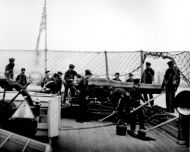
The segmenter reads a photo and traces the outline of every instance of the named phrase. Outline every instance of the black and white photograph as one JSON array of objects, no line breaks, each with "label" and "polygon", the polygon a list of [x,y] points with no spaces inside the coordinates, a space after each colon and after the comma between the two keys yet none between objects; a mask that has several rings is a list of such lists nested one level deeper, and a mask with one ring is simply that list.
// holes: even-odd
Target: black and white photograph
[{"label": "black and white photograph", "polygon": [[190,15],[190,0],[0,0],[0,152],[143,152],[190,152]]}]

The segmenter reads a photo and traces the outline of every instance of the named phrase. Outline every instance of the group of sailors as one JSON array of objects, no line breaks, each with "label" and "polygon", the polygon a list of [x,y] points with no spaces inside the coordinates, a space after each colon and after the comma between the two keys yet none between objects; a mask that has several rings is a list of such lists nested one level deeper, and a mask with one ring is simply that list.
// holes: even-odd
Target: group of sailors
[{"label": "group of sailors", "polygon": [[[134,85],[131,89],[127,90],[119,88],[114,90],[111,97],[112,97],[113,102],[117,101],[114,106],[116,111],[117,111],[117,116],[120,121],[126,118],[126,115],[124,115],[124,111],[130,115],[127,119],[130,125],[132,135],[135,132],[137,119],[138,119],[140,129],[145,129],[144,124],[144,113],[143,108],[138,109],[136,112],[130,113],[133,110],[146,102],[151,99],[153,99],[153,96],[150,92],[150,94],[145,94],[141,95],[140,88],[139,90],[140,85],[139,83],[151,84],[154,80],[154,76],[155,72],[154,71],[151,67],[151,63],[150,62],[146,62],[146,68],[143,73],[141,79],[133,79],[133,74],[131,73],[129,74],[129,78],[125,81],[128,82],[133,82]],[[170,61],[166,64],[168,64],[168,68],[165,73],[162,85],[162,91],[166,91],[166,112],[169,112],[173,113],[174,111],[174,107],[175,93],[179,85],[180,81],[180,72],[178,68],[174,66],[174,61]],[[115,77],[113,80],[117,81],[121,81],[119,77],[120,77],[120,73],[115,73]],[[150,101],[150,106],[154,106],[154,100]]]},{"label": "group of sailors", "polygon": [[[175,97],[175,93],[180,83],[180,70],[175,66],[174,61],[170,61],[166,64],[168,64],[168,68],[165,73],[162,85],[162,90],[166,92],[166,111],[169,112],[174,112],[174,108],[173,103]],[[146,62],[146,68],[144,71],[140,80],[141,83],[150,84],[152,84],[154,80],[155,71],[151,68],[151,64],[150,62]],[[143,94],[143,97],[145,101],[147,101],[153,98],[153,96],[150,92],[149,94]],[[134,81],[132,73],[129,73],[129,78],[125,81],[128,82],[132,82]],[[112,80],[121,81],[119,77],[120,77],[120,75],[119,73],[115,73],[115,78]],[[153,99],[150,103],[151,106],[154,106],[154,101]]]},{"label": "group of sailors", "polygon": [[145,101],[140,91],[140,79],[134,79],[133,81],[133,85],[131,89],[117,88],[114,89],[110,97],[114,105],[113,107],[116,112],[117,116],[117,120],[121,122],[128,122],[126,123],[130,124],[131,134],[135,134],[136,127],[137,121],[138,119],[140,129],[145,129],[144,122],[144,112],[142,108],[133,113],[130,112],[133,110],[145,102]]},{"label": "group of sailors", "polygon": [[54,94],[61,95],[62,83],[63,83],[62,78],[63,73],[59,71],[56,74],[55,72],[51,78],[49,74],[51,72],[48,70],[46,71],[45,72],[45,76],[42,81],[41,83],[42,91],[42,92],[46,93],[50,93]]},{"label": "group of sailors", "polygon": [[[73,85],[74,79],[75,77],[84,79],[83,78],[83,77],[74,70],[75,66],[73,64],[69,64],[69,69],[65,72],[63,80],[62,77],[63,73],[59,71],[59,72],[55,73],[51,78],[50,75],[50,71],[45,71],[45,76],[42,81],[41,83],[41,87],[43,88],[45,92],[50,93],[61,95],[62,84],[64,84],[65,90],[65,91],[62,103],[65,104],[68,93],[69,88],[70,89],[72,94],[73,93],[79,93],[78,88],[77,90],[74,84]],[[162,85],[162,89],[167,92],[166,93],[166,107],[167,112],[174,112],[173,101],[175,97],[175,93],[179,85],[180,81],[180,73],[179,69],[175,66],[173,61],[170,61],[167,63],[169,67],[166,71],[164,77],[164,79]],[[154,76],[155,72],[154,71],[151,67],[151,63],[150,62],[146,62],[146,68],[144,71],[140,80],[141,83],[150,84],[154,81]],[[9,59],[9,64],[6,65],[5,70],[5,75],[7,79],[13,80],[14,73],[13,70],[15,65],[14,61],[15,61],[14,57]],[[16,82],[24,86],[27,84],[27,79],[25,73],[26,69],[25,68],[21,68],[21,72],[16,78]],[[143,100],[148,101],[148,100],[153,98],[153,96],[150,92],[147,96],[147,94],[143,94]],[[129,73],[129,78],[125,81],[128,82],[134,82],[133,75],[132,73]],[[118,73],[115,73],[115,77],[113,80],[117,81],[121,81],[120,77],[120,73],[116,72]],[[84,72],[89,71],[84,75],[89,74],[93,75],[92,74],[90,70],[87,70]],[[154,104],[154,100],[149,103],[152,107]],[[52,88],[48,90],[47,88]],[[148,97],[149,94],[149,99]]]},{"label": "group of sailors", "polygon": [[[69,64],[69,69],[65,72],[63,80],[62,77],[63,73],[59,71],[59,72],[55,73],[51,78],[50,75],[50,71],[45,71],[45,76],[42,81],[41,83],[41,87],[43,88],[45,92],[50,93],[55,93],[59,95],[61,95],[62,84],[64,84],[65,90],[65,91],[62,103],[65,104],[68,93],[68,90],[71,89],[71,93],[79,93],[74,84],[73,85],[74,79],[75,77],[83,79],[83,77],[74,70],[75,66],[73,64]],[[175,93],[179,85],[180,81],[180,73],[179,69],[175,66],[173,61],[170,61],[167,63],[169,67],[166,71],[164,77],[164,79],[162,85],[162,89],[167,92],[166,93],[166,107],[167,112],[174,112],[173,101],[175,97]],[[146,68],[144,71],[140,80],[141,83],[150,84],[154,81],[154,76],[155,72],[154,71],[151,67],[151,63],[150,62],[146,62]],[[5,70],[5,77],[11,80],[13,80],[14,73],[13,70],[15,65],[14,61],[15,61],[14,57],[9,59],[9,64],[6,65]],[[24,86],[27,84],[27,79],[25,73],[26,69],[25,68],[21,68],[21,72],[16,78],[16,82]],[[143,99],[146,101],[153,98],[153,96],[150,92],[147,96],[147,94],[143,94]],[[133,75],[132,73],[129,73],[129,78],[125,81],[128,82],[134,82]],[[113,80],[117,81],[121,81],[120,77],[120,73],[116,72],[118,73],[115,73],[115,77]],[[89,70],[85,70],[85,75],[88,74],[92,75],[91,71]],[[154,104],[154,100],[149,103],[152,107]],[[49,86],[50,90],[47,89]],[[149,94],[149,99],[148,97]]]},{"label": "group of sailors", "polygon": [[[75,94],[79,94],[84,88],[84,86],[88,84],[87,83],[85,80],[86,84],[80,83],[82,82],[88,77],[92,75],[91,71],[87,69],[85,71],[85,76],[83,76],[79,75],[74,69],[76,67],[72,64],[70,64],[69,67],[69,69],[65,72],[63,80],[61,78],[63,74],[62,72],[58,72],[56,75],[55,73],[51,79],[49,76],[49,72],[51,71],[46,71],[45,73],[45,77],[42,82],[41,85],[42,89],[43,87],[47,87],[51,88],[51,93],[55,93],[59,95],[61,95],[62,84],[63,84],[65,89],[63,99],[62,104],[65,104],[69,89],[70,89],[70,94],[71,92],[72,96]],[[80,80],[77,85],[77,87],[76,89],[76,84],[74,84],[74,79],[75,77],[80,78]],[[49,84],[49,85],[53,83],[53,81],[55,86],[54,87],[50,86],[46,86]],[[52,90],[53,88],[53,92]]]}]

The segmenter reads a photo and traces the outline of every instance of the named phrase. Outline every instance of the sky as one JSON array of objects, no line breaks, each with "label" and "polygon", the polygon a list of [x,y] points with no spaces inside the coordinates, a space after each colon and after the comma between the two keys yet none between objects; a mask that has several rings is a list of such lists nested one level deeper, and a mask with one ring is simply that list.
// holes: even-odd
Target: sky
[{"label": "sky", "polygon": [[[190,44],[189,40],[190,36],[190,0],[47,0],[47,49],[52,50],[83,51],[136,51],[140,50],[149,51],[190,51]],[[0,50],[6,49],[13,50],[35,50],[40,26],[44,0],[0,0]],[[40,49],[44,49],[45,35],[44,37],[44,30],[41,35],[40,44]]]}]

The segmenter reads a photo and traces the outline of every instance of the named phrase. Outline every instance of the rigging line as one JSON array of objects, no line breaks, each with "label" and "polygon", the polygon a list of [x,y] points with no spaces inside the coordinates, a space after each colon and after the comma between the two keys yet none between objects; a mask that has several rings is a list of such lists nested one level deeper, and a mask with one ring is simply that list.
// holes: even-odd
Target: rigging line
[{"label": "rigging line", "polygon": [[115,123],[111,123],[111,124],[102,125],[96,126],[86,127],[72,128],[67,128],[61,127],[60,130],[80,130],[89,129],[93,129],[98,128],[111,126],[116,124]]}]

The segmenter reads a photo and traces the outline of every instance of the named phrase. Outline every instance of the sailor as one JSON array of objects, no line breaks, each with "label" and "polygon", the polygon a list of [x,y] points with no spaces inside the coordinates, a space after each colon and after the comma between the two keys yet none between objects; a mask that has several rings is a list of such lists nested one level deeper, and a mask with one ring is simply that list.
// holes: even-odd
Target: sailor
[{"label": "sailor", "polygon": [[45,72],[45,76],[41,84],[42,89],[44,86],[44,85],[48,84],[46,83],[50,81],[49,73],[51,72],[48,70],[46,71]]},{"label": "sailor", "polygon": [[87,98],[89,89],[88,88],[88,80],[92,75],[91,71],[87,69],[85,71],[85,76],[79,81],[78,85],[79,91],[80,89],[79,98],[79,113],[78,117],[79,116],[76,120],[77,122],[81,122],[86,121],[88,120],[87,113]]},{"label": "sailor", "polygon": [[[136,78],[135,80],[134,78],[134,84],[130,91],[130,106],[132,109],[136,108],[142,104],[142,102],[146,102],[145,101],[141,94],[140,89],[139,90],[140,85],[139,83],[140,79]],[[139,129],[145,129],[144,124],[144,112],[142,108],[141,108],[136,111],[132,113],[131,112],[130,119],[130,125],[131,133],[134,134],[136,129],[136,125],[137,119],[138,117],[139,125]]]},{"label": "sailor", "polygon": [[125,121],[126,116],[127,112],[128,114],[130,110],[129,104],[130,96],[127,90],[123,88],[115,88],[111,94],[110,98],[111,100],[112,105],[113,103],[113,110],[117,112],[117,120],[120,120]]},{"label": "sailor", "polygon": [[14,72],[13,74],[15,63],[14,64],[15,59],[13,58],[9,58],[9,64],[6,65],[5,70],[5,77],[10,80],[13,80]]},{"label": "sailor", "polygon": [[[152,84],[152,83],[154,80],[154,76],[155,72],[154,71],[151,67],[151,63],[150,62],[146,62],[146,68],[143,73],[142,75],[141,82],[142,83],[148,84]],[[143,94],[145,100],[148,101],[148,97],[147,94]],[[149,97],[149,99],[152,99],[153,97],[153,96],[150,92]],[[150,105],[153,106],[154,104],[154,100],[151,101]]]},{"label": "sailor", "polygon": [[133,74],[131,73],[129,73],[129,78],[125,81],[128,82],[133,82],[134,78],[133,80]]},{"label": "sailor", "polygon": [[69,70],[66,71],[64,77],[64,82],[65,90],[63,102],[64,104],[66,101],[66,99],[68,92],[69,87],[71,90],[71,91],[75,90],[73,91],[77,92],[77,90],[73,83],[74,79],[75,76],[79,78],[81,78],[81,74],[80,76],[74,69],[76,67],[72,64],[69,65]]},{"label": "sailor", "polygon": [[115,78],[113,80],[117,81],[121,81],[119,77],[120,77],[120,73],[116,72],[118,73],[115,73]]},{"label": "sailor", "polygon": [[27,83],[27,79],[25,73],[25,68],[21,68],[21,72],[16,78],[16,82],[17,82],[23,86],[25,86]]},{"label": "sailor", "polygon": [[56,84],[56,93],[59,95],[61,95],[61,91],[63,82],[61,76],[62,78],[63,73],[59,71],[58,71],[57,75]]},{"label": "sailor", "polygon": [[46,92],[47,93],[56,94],[57,92],[57,83],[58,75],[59,74],[55,73],[53,75],[44,86],[45,87],[46,87],[45,93]]},{"label": "sailor", "polygon": [[174,67],[174,65],[173,61],[170,61],[167,63],[169,67],[166,71],[164,77],[164,79],[162,85],[162,89],[166,91],[166,111],[169,112],[174,112],[174,106],[173,104],[175,96],[175,93],[179,85],[180,81],[180,72],[178,68],[176,67]]}]

